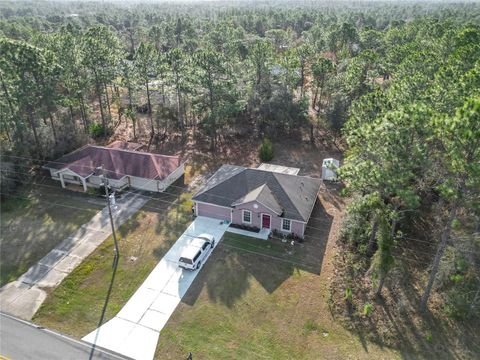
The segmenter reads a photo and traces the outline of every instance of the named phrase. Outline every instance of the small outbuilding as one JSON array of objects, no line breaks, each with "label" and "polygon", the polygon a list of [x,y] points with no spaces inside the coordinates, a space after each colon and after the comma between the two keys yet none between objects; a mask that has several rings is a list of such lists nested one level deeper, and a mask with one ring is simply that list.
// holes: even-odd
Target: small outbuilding
[{"label": "small outbuilding", "polygon": [[332,158],[327,158],[323,160],[322,165],[322,179],[325,180],[337,180],[337,170],[340,166],[340,161]]}]

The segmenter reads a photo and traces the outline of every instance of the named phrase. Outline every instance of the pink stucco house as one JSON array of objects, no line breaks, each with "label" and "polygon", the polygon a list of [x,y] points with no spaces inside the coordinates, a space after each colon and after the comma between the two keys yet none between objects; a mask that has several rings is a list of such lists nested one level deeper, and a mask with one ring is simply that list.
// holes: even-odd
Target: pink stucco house
[{"label": "pink stucco house", "polygon": [[195,203],[195,211],[198,216],[205,216],[229,221],[233,224],[242,225],[248,228],[275,230],[281,233],[295,235],[302,238],[316,201],[321,182],[319,179],[265,170],[229,165],[223,165],[207,182],[205,186],[192,197]]}]

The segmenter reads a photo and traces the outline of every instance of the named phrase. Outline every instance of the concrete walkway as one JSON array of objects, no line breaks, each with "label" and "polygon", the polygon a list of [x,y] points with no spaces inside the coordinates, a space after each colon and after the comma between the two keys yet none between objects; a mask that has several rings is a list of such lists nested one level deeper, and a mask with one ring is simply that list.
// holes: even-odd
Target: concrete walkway
[{"label": "concrete walkway", "polygon": [[82,339],[88,342],[138,360],[143,359],[151,360],[154,355],[160,332],[185,294],[199,272],[183,270],[178,267],[178,260],[183,251],[187,248],[194,238],[202,233],[212,234],[215,238],[217,246],[228,226],[220,220],[203,217],[197,217],[160,261],[144,282],[116,316],[112,319]]},{"label": "concrete walkway", "polygon": [[[4,312],[27,320],[31,319],[45,299],[47,295],[43,288],[55,288],[69,274],[108,237],[111,235],[111,226],[107,206],[82,226],[69,237],[62,242],[15,281],[7,284],[0,289],[0,309]],[[116,227],[120,226],[146,203],[149,199],[132,194],[128,194],[123,198],[117,201],[117,207],[114,211],[114,222]]]},{"label": "concrete walkway", "polygon": [[226,231],[228,232],[237,234],[250,237],[257,238],[263,240],[268,240],[268,238],[270,234],[270,229],[263,228],[257,233],[258,232],[249,231],[233,227],[230,226]]}]

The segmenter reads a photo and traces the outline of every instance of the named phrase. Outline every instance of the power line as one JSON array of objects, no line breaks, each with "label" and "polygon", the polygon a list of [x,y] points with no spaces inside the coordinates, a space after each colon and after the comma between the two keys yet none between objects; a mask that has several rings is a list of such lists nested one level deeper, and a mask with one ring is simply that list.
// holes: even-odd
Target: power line
[{"label": "power line", "polygon": [[[308,264],[297,261],[293,261],[288,259],[281,258],[277,256],[270,255],[253,250],[249,250],[232,245],[228,244],[224,244],[225,246],[233,248],[263,256],[276,259],[312,269],[315,265]],[[78,210],[89,211],[89,209],[80,208],[66,205],[58,203],[47,201],[43,201],[50,204]],[[422,264],[426,263],[410,257],[407,257],[404,255],[394,255],[396,258],[408,261],[411,261]],[[162,209],[154,207],[147,206],[147,210],[152,209],[160,211],[168,212],[168,209]],[[0,193],[7,196],[19,198],[29,199],[30,198],[23,197],[2,193]],[[195,236],[187,234],[183,234],[180,236],[186,236],[191,238],[195,238]],[[262,249],[264,248],[254,245],[250,244],[248,246]],[[273,238],[280,240],[283,240],[274,236]],[[279,254],[281,252],[273,250],[275,252]],[[272,248],[267,250],[271,253]],[[300,245],[304,246],[307,244],[303,243]],[[432,253],[427,255],[433,255]],[[413,252],[414,250],[409,249]],[[320,239],[319,237],[315,239]],[[366,256],[365,254],[361,256]],[[145,208],[145,206],[142,207]],[[232,241],[235,242],[235,240]]]},{"label": "power line", "polygon": [[[151,199],[155,201],[166,202],[168,202],[166,200],[162,200],[155,197],[148,196],[143,194],[140,194],[134,191],[128,190],[130,191],[123,191],[124,195],[125,194],[131,193],[142,197]],[[316,220],[317,218],[317,222],[320,222],[326,224],[331,224],[332,222],[333,221],[329,221],[322,218],[314,217],[310,217],[310,219]],[[14,171],[6,169],[0,169],[0,171],[18,173],[18,174],[31,175],[33,174],[31,174],[23,172]],[[177,195],[175,194],[170,193],[166,191],[168,188],[166,190],[160,193],[161,194],[168,194],[166,195],[177,197]],[[171,185],[168,187],[173,187],[181,189],[185,191],[186,190],[190,190],[186,187],[182,187]],[[314,227],[310,225],[305,225],[305,227],[307,227],[322,231],[324,229],[321,229]],[[12,180],[18,181],[18,179],[14,179],[10,178]],[[188,205],[180,205],[182,206],[189,207]]]},{"label": "power line", "polygon": [[[160,199],[145,195],[132,191],[127,191],[122,193],[126,195],[131,194],[133,195],[131,196],[137,196],[150,199],[156,201],[171,204],[177,204],[177,203],[172,202],[165,200]],[[35,182],[30,182],[27,184],[32,184],[36,185],[41,186],[58,189],[58,187],[52,185],[42,184]],[[4,177],[4,178],[15,181],[18,181],[18,179],[11,178],[7,177]],[[190,208],[190,206],[181,204],[177,205]],[[84,192],[82,193],[86,194],[91,197],[95,196]],[[170,193],[169,193],[169,195],[175,195]],[[26,182],[22,183],[26,185]],[[163,191],[162,193],[159,194],[163,194]]]},{"label": "power line", "polygon": [[[30,157],[24,157],[9,155],[2,154],[1,156],[3,156],[15,158],[19,159],[32,160],[42,162],[46,162],[46,160],[32,158]],[[95,170],[99,167],[97,166],[93,167],[93,166],[80,165],[76,165],[79,167],[86,168],[91,170]],[[114,174],[126,176],[129,176],[126,174],[109,170],[107,170],[109,173]],[[154,181],[158,181],[161,179],[153,178],[148,181],[145,185],[147,185]],[[47,162],[54,163],[55,163],[63,165],[68,165],[68,163],[64,163],[55,161],[49,161]],[[44,166],[42,165],[38,165],[42,167]],[[7,170],[8,172],[8,169],[4,169]],[[127,191],[130,192],[132,191]]]},{"label": "power line", "polygon": [[[160,201],[170,205],[189,207],[188,205],[182,205],[175,202],[171,202],[150,197],[146,197],[153,200]],[[314,240],[318,240],[322,243],[326,243],[329,239],[324,239],[317,236],[316,236],[305,234],[304,236],[308,238],[310,238]],[[157,207],[151,206],[147,206],[151,209],[149,210],[160,211],[164,211],[167,209],[162,209]],[[430,245],[434,244],[433,242],[429,242],[422,240],[410,238],[407,238],[412,241],[418,240],[423,243],[426,243]],[[302,244],[303,247],[313,247],[317,248],[318,246],[313,244],[309,244],[304,242]],[[285,240],[285,238],[281,238],[277,236],[275,236],[271,234],[270,237],[271,238],[283,241]],[[52,188],[56,188],[55,186],[43,184],[33,183],[34,184],[41,186],[49,187]],[[314,228],[322,231],[325,229]],[[144,209],[146,206],[148,205],[144,205]],[[137,195],[141,195],[139,194],[134,194]]]},{"label": "power line", "polygon": [[[174,202],[159,199],[147,196],[143,196],[150,199],[155,201],[159,201],[167,204],[185,207],[189,207],[188,205],[184,205]],[[318,240],[323,243],[326,243],[325,239],[313,235],[305,234],[304,237],[310,238],[314,240]],[[431,245],[435,243],[423,240],[411,238],[407,238],[412,241],[417,241]],[[32,184],[41,186],[53,188],[57,188],[58,187],[50,185],[35,183]],[[163,211],[166,210],[157,207],[149,206],[149,208],[159,211]],[[309,247],[319,247],[312,244],[302,243],[302,246]],[[282,238],[272,235],[269,237],[279,240],[284,241],[286,238]],[[309,227],[322,231],[324,231],[324,229],[317,228],[313,227]],[[137,196],[142,196],[144,195],[138,194],[134,194]],[[401,238],[406,238],[405,236]],[[16,179],[11,179],[14,180]],[[172,195],[174,194],[169,194]]]},{"label": "power line", "polygon": [[[93,209],[81,208],[77,207],[79,206],[71,206],[63,204],[47,201],[42,201],[49,204],[59,206],[73,209],[78,210],[88,211],[91,212],[92,210]],[[27,200],[31,200],[31,198],[27,197],[23,197],[9,194],[2,192],[0,192],[0,194],[4,195],[5,196],[19,198]]]},{"label": "power line", "polygon": [[[30,157],[25,157],[9,155],[1,155],[4,156],[15,158],[45,162],[46,160],[32,158]],[[238,199],[231,198],[229,197],[216,194],[209,194],[209,196],[225,199],[231,202],[238,200]],[[128,176],[130,175],[124,173],[107,170],[111,173],[124,176]],[[185,187],[180,187],[172,184],[168,187],[178,188],[183,190],[187,190],[186,189]],[[55,163],[63,165],[68,165],[68,163],[59,162],[55,161],[47,161],[51,163]],[[91,170],[94,169],[92,166],[78,165],[78,166],[87,168]],[[314,217],[310,217],[310,219],[319,219],[320,221],[324,221],[324,219]],[[321,189],[318,193],[322,193]],[[159,180],[157,179],[151,179],[154,180]]]},{"label": "power line", "polygon": [[[139,196],[150,199],[154,201],[162,202],[167,204],[185,207],[189,207],[188,205],[184,205],[173,202],[160,199],[130,191],[125,193],[131,193],[136,195],[134,196]],[[322,241],[320,242],[325,242],[325,240],[318,237],[312,235],[306,234],[303,236],[318,240]],[[408,238],[409,240],[421,242],[429,244],[433,243],[420,239]],[[321,229],[310,225],[307,225],[304,227],[322,231],[326,229]],[[328,221],[324,219],[317,218],[311,217],[311,219],[320,219],[324,223],[330,224],[334,221]],[[173,194],[166,192],[161,193],[176,197],[177,199],[178,195]],[[44,185],[46,184],[40,184],[36,183],[36,185],[52,187],[52,188],[55,186]],[[284,239],[271,235],[271,237],[280,240],[284,240]],[[185,190],[189,188],[183,187],[173,186]],[[160,211],[164,211],[164,209],[150,207]],[[28,158],[22,157],[29,160],[34,158]],[[10,170],[11,172],[20,173],[22,172],[16,172]],[[8,169],[4,169],[4,171],[8,172]],[[24,173],[23,174],[30,175],[32,174]],[[308,246],[316,246],[314,245],[307,245]],[[302,243],[304,246],[307,244]],[[18,180],[16,179],[10,179],[13,180]],[[231,198],[223,197],[229,199]],[[405,236],[401,238],[406,238]]]},{"label": "power line", "polygon": [[[8,174],[9,173],[21,174],[25,175],[34,176],[35,174],[24,172],[14,171],[10,169],[0,169],[0,171]],[[123,190],[121,191],[126,194],[130,193],[135,194],[141,196],[145,196],[147,195],[138,194],[137,191],[139,190],[131,190],[127,191]],[[164,191],[160,193],[172,196],[176,196],[177,195],[167,192],[168,191]],[[22,167],[31,168],[31,166],[22,165],[16,164]],[[56,181],[56,180],[51,178],[51,176],[43,176],[48,178]],[[59,188],[56,185],[55,188]],[[183,188],[186,190],[189,188]],[[15,180],[19,180],[17,179],[12,179]]]}]

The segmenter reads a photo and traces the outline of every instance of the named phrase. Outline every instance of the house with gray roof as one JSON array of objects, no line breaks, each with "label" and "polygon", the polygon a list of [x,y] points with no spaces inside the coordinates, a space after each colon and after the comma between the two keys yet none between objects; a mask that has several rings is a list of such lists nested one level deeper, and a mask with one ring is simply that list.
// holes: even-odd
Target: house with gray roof
[{"label": "house with gray roof", "polygon": [[275,171],[275,167],[270,167],[267,171],[265,165],[257,169],[231,165],[223,165],[207,182],[205,186],[193,196],[196,215],[209,217],[229,221],[236,227],[240,226],[250,230],[277,231],[284,234],[293,234],[300,237],[304,236],[305,229],[315,204],[321,183],[320,179],[296,175],[284,170],[280,172]]}]

